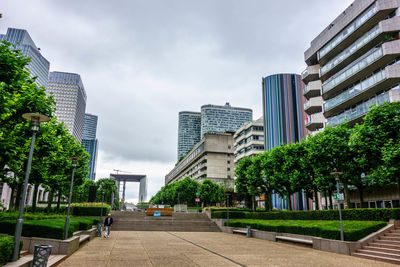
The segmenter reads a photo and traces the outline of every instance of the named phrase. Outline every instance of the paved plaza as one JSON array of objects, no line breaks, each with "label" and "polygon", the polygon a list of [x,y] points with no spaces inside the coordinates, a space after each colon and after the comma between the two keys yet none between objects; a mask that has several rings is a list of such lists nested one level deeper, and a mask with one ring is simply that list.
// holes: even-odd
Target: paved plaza
[{"label": "paved plaza", "polygon": [[172,232],[128,231],[114,231],[108,239],[96,238],[87,244],[64,261],[58,266],[83,266],[87,267],[112,266],[205,266],[209,267],[216,266],[322,266],[380,266],[384,267],[394,265],[337,254],[320,251],[305,247],[250,238],[240,235],[233,235],[224,233],[206,232]]}]

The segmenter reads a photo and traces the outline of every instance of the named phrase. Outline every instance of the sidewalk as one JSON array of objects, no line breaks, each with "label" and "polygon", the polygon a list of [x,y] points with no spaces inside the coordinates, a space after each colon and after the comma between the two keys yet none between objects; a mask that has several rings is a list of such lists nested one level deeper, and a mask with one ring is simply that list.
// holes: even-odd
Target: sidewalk
[{"label": "sidewalk", "polygon": [[249,238],[239,235],[232,235],[224,233],[206,232],[160,232],[138,231],[113,231],[109,239],[97,238],[87,244],[64,261],[58,266],[83,266],[87,267],[114,266],[203,266],[211,267],[216,266],[322,266],[379,266],[384,267],[393,265],[337,254],[320,251],[304,247]]}]

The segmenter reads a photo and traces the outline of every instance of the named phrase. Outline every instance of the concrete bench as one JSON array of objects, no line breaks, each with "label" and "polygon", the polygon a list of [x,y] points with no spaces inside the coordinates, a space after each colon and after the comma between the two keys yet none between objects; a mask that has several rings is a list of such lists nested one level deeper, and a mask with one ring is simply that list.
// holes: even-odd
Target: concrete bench
[{"label": "concrete bench", "polygon": [[234,229],[233,232],[234,233],[242,234],[247,235],[247,230],[238,229]]},{"label": "concrete bench", "polygon": [[80,245],[85,242],[88,242],[90,239],[90,235],[80,235],[79,238],[79,243]]},{"label": "concrete bench", "polygon": [[276,236],[276,240],[291,241],[289,242],[302,243],[308,245],[312,245],[313,243],[313,241],[308,239],[303,239],[297,238],[286,236]]}]

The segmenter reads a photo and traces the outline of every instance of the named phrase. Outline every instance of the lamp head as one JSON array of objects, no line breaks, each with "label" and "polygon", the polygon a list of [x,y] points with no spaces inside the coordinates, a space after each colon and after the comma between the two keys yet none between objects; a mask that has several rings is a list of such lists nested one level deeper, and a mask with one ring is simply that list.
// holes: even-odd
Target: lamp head
[{"label": "lamp head", "polygon": [[72,167],[75,168],[76,168],[77,164],[78,161],[82,159],[75,157],[71,157],[69,158],[72,162]]},{"label": "lamp head", "polygon": [[47,122],[51,119],[49,117],[41,114],[35,113],[26,113],[22,115],[23,118],[31,122],[31,128],[32,132],[38,132],[40,127],[40,123],[43,122]]}]

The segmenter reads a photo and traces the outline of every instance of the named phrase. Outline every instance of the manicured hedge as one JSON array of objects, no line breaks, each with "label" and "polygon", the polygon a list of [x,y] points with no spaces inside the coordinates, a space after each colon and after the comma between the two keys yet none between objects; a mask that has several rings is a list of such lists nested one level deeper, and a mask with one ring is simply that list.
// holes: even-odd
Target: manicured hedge
[{"label": "manicured hedge", "polygon": [[[50,209],[50,213],[53,214],[66,214],[66,210],[67,206],[60,206],[58,211],[57,212],[57,207],[53,206]],[[47,207],[36,207],[35,212],[35,213],[39,212],[43,213],[47,213]],[[32,206],[27,206],[25,209],[26,212],[33,212]]]},{"label": "manicured hedge", "polygon": [[[243,227],[251,226],[251,228],[265,231],[296,234],[314,236],[323,238],[340,240],[340,226],[339,221],[321,221],[313,220],[309,221],[301,220],[267,220],[245,219],[239,219],[226,222],[225,225],[235,227]],[[345,241],[356,241],[382,228],[388,224],[382,221],[343,221],[344,235]]]},{"label": "manicured hedge", "polygon": [[[36,213],[24,213],[23,215],[23,219],[26,220],[39,220],[50,219],[65,218],[65,215],[58,214],[54,214]],[[0,212],[0,221],[3,220],[8,220],[17,219],[19,215],[18,212]]]},{"label": "manicured hedge", "polygon": [[99,216],[103,215],[103,216],[107,215],[110,211],[111,209],[109,205],[103,203],[103,207],[102,208],[102,203],[74,203],[70,205],[72,209],[72,214],[76,216]]},{"label": "manicured hedge", "polygon": [[[315,211],[285,211],[261,212],[229,211],[229,219],[251,219],[274,220],[338,220],[339,218],[338,210],[317,210]],[[395,208],[391,209],[346,209],[342,210],[342,216],[343,220],[373,221],[388,221],[391,219],[400,219],[400,208]],[[223,219],[227,218],[227,211],[212,211],[212,218],[219,219]]]},{"label": "manicured hedge", "polygon": [[[13,237],[8,236],[4,236],[0,235],[0,266],[2,266],[6,264],[7,262],[11,260],[13,252],[14,246],[14,242]],[[23,244],[22,239],[20,242],[20,251],[21,251]]]},{"label": "manicured hedge", "polygon": [[[63,218],[55,219],[33,220],[25,220],[23,225],[22,236],[29,237],[37,237],[57,239],[64,239],[65,231],[65,217]],[[75,231],[83,230],[87,230],[91,229],[91,227],[99,222],[99,219],[93,218],[78,218],[70,217],[70,225],[68,231],[68,237],[71,237]],[[16,220],[0,220],[0,232],[6,234],[10,235],[14,235]]]}]

